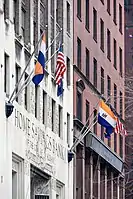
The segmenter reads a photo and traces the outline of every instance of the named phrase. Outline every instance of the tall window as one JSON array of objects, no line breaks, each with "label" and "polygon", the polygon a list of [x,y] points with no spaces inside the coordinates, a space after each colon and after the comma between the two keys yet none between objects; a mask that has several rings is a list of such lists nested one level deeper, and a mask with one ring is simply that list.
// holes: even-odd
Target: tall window
[{"label": "tall window", "polygon": [[70,144],[70,115],[71,114],[67,113],[67,142],[69,146]]},{"label": "tall window", "polygon": [[[90,104],[86,99],[86,117],[87,127],[89,125],[89,121],[90,109]],[[87,121],[88,119],[88,123]]]},{"label": "tall window", "polygon": [[81,122],[82,120],[82,94],[81,93],[77,91],[77,117]]},{"label": "tall window", "polygon": [[70,33],[70,5],[67,1],[67,32]]},{"label": "tall window", "polygon": [[86,29],[89,30],[89,0],[86,0]]},{"label": "tall window", "polygon": [[[25,94],[24,98],[24,102],[25,108],[27,111],[28,105],[28,87],[26,85],[25,89],[25,93],[24,96]],[[25,81],[28,77],[28,74],[26,72],[25,75]]]},{"label": "tall window", "polygon": [[111,100],[110,98],[111,94],[111,79],[108,75],[107,78],[107,95],[109,103]]},{"label": "tall window", "polygon": [[113,0],[113,20],[116,25],[116,9],[117,11],[116,6],[117,8],[116,4],[116,0]]},{"label": "tall window", "polygon": [[119,30],[122,34],[122,7],[119,3]]},{"label": "tall window", "polygon": [[114,40],[114,66],[116,70],[117,68],[117,44],[115,38]]},{"label": "tall window", "polygon": [[42,120],[43,124],[46,124],[47,112],[46,113],[47,109],[47,95],[43,89],[43,103],[42,116]]},{"label": "tall window", "polygon": [[62,125],[63,119],[62,121],[63,115],[63,111],[61,106],[59,104],[59,134],[58,132],[59,137],[62,137],[63,133],[62,135],[62,128],[63,130]]},{"label": "tall window", "polygon": [[97,61],[94,57],[93,60],[93,66],[94,64],[93,69],[93,83],[96,88],[97,88]]},{"label": "tall window", "polygon": [[81,0],[77,0],[77,17],[81,19]]},{"label": "tall window", "polygon": [[18,1],[17,0],[13,0],[13,15],[14,27],[15,33],[18,33],[18,29],[17,25],[18,19],[17,13],[18,7]]},{"label": "tall window", "polygon": [[89,80],[90,74],[90,54],[88,49],[86,47],[86,76]]},{"label": "tall window", "polygon": [[123,49],[119,48],[119,65],[120,75],[122,76],[123,71],[122,67],[123,69],[122,58],[123,60],[122,55],[122,50]]},{"label": "tall window", "polygon": [[[96,121],[97,121],[97,110],[96,109],[94,110],[94,133],[97,134],[97,122]],[[95,122],[96,122],[96,123]]]},{"label": "tall window", "polygon": [[67,86],[70,86],[70,60],[67,56]]},{"label": "tall window", "polygon": [[93,37],[96,42],[97,40],[97,10],[96,12],[95,8],[93,8]]},{"label": "tall window", "polygon": [[115,83],[114,85],[114,107],[116,111],[117,109],[117,87]]},{"label": "tall window", "polygon": [[107,0],[107,11],[110,15],[110,0]]},{"label": "tall window", "polygon": [[122,119],[123,115],[123,96],[121,90],[120,92],[120,104],[119,102],[120,106],[119,110],[120,108],[120,115]]},{"label": "tall window", "polygon": [[22,35],[25,40],[25,32],[26,18],[26,11],[23,6],[21,9],[21,21],[22,19],[21,24]]},{"label": "tall window", "polygon": [[[21,74],[21,70],[20,65],[19,67],[16,63],[15,70],[15,74],[16,82],[15,83],[17,84],[19,80]],[[17,102],[19,102],[19,95],[16,99]],[[16,94],[18,91],[18,89],[16,89]]]},{"label": "tall window", "polygon": [[39,86],[35,86],[35,116],[37,119],[39,115],[38,110],[39,112]]},{"label": "tall window", "polygon": [[101,66],[101,94],[104,94],[104,70]]},{"label": "tall window", "polygon": [[105,141],[104,140],[104,128],[105,127],[101,126],[101,140]]},{"label": "tall window", "polygon": [[80,70],[81,68],[81,41],[78,37],[77,39],[77,65]]},{"label": "tall window", "polygon": [[104,4],[104,0],[101,0],[102,4]]},{"label": "tall window", "polygon": [[123,158],[123,137],[120,133],[119,135],[119,139],[120,147],[119,145],[120,153],[120,157]]},{"label": "tall window", "polygon": [[117,135],[114,131],[114,151],[117,152]]},{"label": "tall window", "polygon": [[110,61],[111,59],[111,35],[109,29],[107,29],[107,57]]},{"label": "tall window", "polygon": [[5,0],[3,1],[4,3],[3,5],[4,9],[4,20],[9,19],[9,0]]},{"label": "tall window", "polygon": [[9,97],[10,83],[10,73],[9,70],[10,72],[9,68],[10,70],[9,65],[9,57],[5,52],[4,57],[4,92],[5,92],[7,97]]},{"label": "tall window", "polygon": [[100,47],[103,52],[104,50],[104,23],[102,19],[100,19]]},{"label": "tall window", "polygon": [[52,98],[52,120],[51,118],[52,126],[52,131],[54,131],[55,117],[55,102]]}]

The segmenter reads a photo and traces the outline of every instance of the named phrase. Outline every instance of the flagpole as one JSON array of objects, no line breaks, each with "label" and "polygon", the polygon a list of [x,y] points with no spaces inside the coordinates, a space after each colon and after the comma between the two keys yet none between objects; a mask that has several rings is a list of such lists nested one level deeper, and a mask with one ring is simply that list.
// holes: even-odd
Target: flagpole
[{"label": "flagpole", "polygon": [[[9,102],[10,102],[13,96],[13,95],[17,88],[26,70],[30,62],[32,57],[34,54],[36,50],[37,49],[35,49],[32,54],[23,72],[17,84],[16,85],[16,86],[10,98],[9,97]],[[57,37],[58,37],[62,30],[61,28],[60,30],[52,41],[48,48],[46,49],[45,54],[47,52],[54,42]],[[33,69],[26,81],[24,83],[21,87],[21,89],[20,87],[21,90],[24,85],[29,79],[33,73],[34,71],[34,69]],[[18,95],[16,94],[12,101],[12,102],[16,99]],[[43,34],[44,34],[44,30],[40,38],[38,43],[39,44],[40,41]],[[55,54],[57,52],[56,50]],[[30,80],[29,84],[31,82]],[[47,61],[46,64],[48,63]],[[37,44],[37,48],[38,46]]]},{"label": "flagpole", "polygon": [[[82,133],[86,127],[87,124],[90,118],[94,112],[94,109],[91,114],[89,115],[87,120],[85,124],[82,128],[77,137],[71,148],[71,151],[73,147],[76,148],[74,147],[76,143],[78,140],[78,138]],[[95,107],[96,109],[100,101],[100,98],[99,100],[96,104],[94,108],[95,110]],[[87,126],[87,128],[88,128],[88,127]]]},{"label": "flagpole", "polygon": [[[32,78],[28,83],[28,81],[32,75],[34,71],[33,69],[32,71],[23,84],[15,96],[12,100],[12,102],[16,99],[21,92],[29,85],[32,80]],[[54,54],[47,60],[46,65],[58,51],[57,49]],[[25,84],[26,84],[26,85],[25,86]]]},{"label": "flagpole", "polygon": [[[34,49],[34,50],[31,55],[22,73],[19,80],[15,86],[15,87],[9,99],[9,103],[10,102],[16,90],[17,89],[20,82],[21,81],[24,74],[29,65],[30,62],[33,56],[36,51],[41,40],[43,35],[44,34],[46,29],[45,29],[41,35]],[[62,30],[61,28],[60,30],[57,34],[55,38],[53,40],[50,45],[47,49],[45,53],[47,52],[55,40],[58,36]]]},{"label": "flagpole", "polygon": [[[87,128],[83,134],[82,133],[86,127],[87,124],[90,118],[94,112],[94,109],[93,111],[89,117],[88,118],[85,124],[81,130],[79,134],[79,135],[74,143],[71,148],[70,151],[71,151],[75,150],[73,149],[76,148],[76,147],[83,139],[88,133],[91,129],[97,122],[97,119],[95,122],[91,127],[89,127],[95,119],[96,119],[97,115],[94,117],[91,123]],[[97,104],[96,104],[94,108],[96,108],[98,105],[101,98],[100,98]],[[110,98],[109,96],[108,99],[106,100],[106,104]]]}]

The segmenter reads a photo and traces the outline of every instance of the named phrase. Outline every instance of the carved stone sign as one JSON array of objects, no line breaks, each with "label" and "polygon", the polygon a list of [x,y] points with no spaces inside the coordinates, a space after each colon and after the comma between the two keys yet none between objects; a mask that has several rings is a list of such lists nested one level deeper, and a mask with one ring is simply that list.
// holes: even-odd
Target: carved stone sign
[{"label": "carved stone sign", "polygon": [[66,162],[66,155],[67,151],[65,147],[60,143],[57,142],[54,137],[45,132],[45,128],[43,129],[39,126],[36,125],[33,121],[16,109],[15,110],[15,126],[25,132],[26,142],[26,155],[27,159],[28,159],[35,163],[38,167],[43,168],[43,167],[53,173],[54,172],[55,172],[56,157],[60,158],[61,159],[65,162]]}]

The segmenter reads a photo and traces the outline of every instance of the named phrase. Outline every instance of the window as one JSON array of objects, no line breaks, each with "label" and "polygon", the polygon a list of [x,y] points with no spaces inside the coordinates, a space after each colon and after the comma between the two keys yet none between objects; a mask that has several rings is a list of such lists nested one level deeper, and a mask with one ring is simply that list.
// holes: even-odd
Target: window
[{"label": "window", "polygon": [[70,115],[71,114],[67,113],[67,142],[70,147]]},{"label": "window", "polygon": [[49,195],[44,195],[40,194],[42,195],[35,195],[35,199],[49,199]]},{"label": "window", "polygon": [[101,66],[101,94],[104,94],[104,70]]},{"label": "window", "polygon": [[[25,89],[24,100],[25,109],[27,110],[28,106],[27,108],[28,104],[28,87],[26,85]],[[27,80],[28,76],[28,74],[26,72],[25,75],[24,79]]]},{"label": "window", "polygon": [[114,151],[117,152],[117,135],[114,131]]},{"label": "window", "polygon": [[46,124],[47,112],[47,95],[45,91],[43,89],[43,103],[42,116],[42,120],[43,124],[47,125]]},{"label": "window", "polygon": [[107,77],[107,96],[109,103],[111,100],[110,98],[111,94],[111,79],[108,75]]},{"label": "window", "polygon": [[4,57],[4,92],[6,93],[6,97],[9,97],[10,91],[9,93],[10,89],[10,74],[9,70],[10,72],[9,68],[10,70],[9,61],[9,57],[5,52]]},{"label": "window", "polygon": [[77,0],[77,16],[80,20],[81,18],[81,0]]},{"label": "window", "polygon": [[122,7],[119,3],[119,30],[122,34]]},{"label": "window", "polygon": [[4,0],[4,5],[3,3],[4,9],[4,20],[9,19],[9,0]]},{"label": "window", "polygon": [[[17,84],[20,78],[21,73],[21,69],[19,65],[18,67],[17,63],[15,67],[15,72],[16,82],[15,83]],[[19,95],[16,99],[17,102],[19,102]],[[17,88],[16,91],[16,95],[18,91],[18,90]]]},{"label": "window", "polygon": [[67,1],[67,32],[70,33],[70,5]]},{"label": "window", "polygon": [[81,122],[82,120],[82,94],[81,93],[77,91],[77,117]]},{"label": "window", "polygon": [[116,111],[117,109],[117,87],[115,83],[114,85],[114,107]]},{"label": "window", "polygon": [[100,47],[103,52],[104,52],[104,23],[102,19],[100,19]]},{"label": "window", "polygon": [[12,154],[12,198],[15,199],[23,199],[24,187],[24,163],[22,159],[18,156],[14,154]]},{"label": "window", "polygon": [[102,4],[104,4],[104,0],[101,0]]},{"label": "window", "polygon": [[61,137],[62,135],[62,131],[63,129],[62,127],[63,123],[62,125],[63,119],[62,121],[63,115],[63,110],[61,106],[59,104],[59,129],[58,136]]},{"label": "window", "polygon": [[78,37],[77,39],[77,66],[80,70],[81,68],[81,41]]},{"label": "window", "polygon": [[94,67],[93,72],[93,83],[96,88],[97,88],[97,61],[94,57],[93,59],[93,63]]},{"label": "window", "polygon": [[114,41],[114,68],[117,69],[117,44],[115,38]]},{"label": "window", "polygon": [[18,19],[17,13],[18,7],[18,1],[17,0],[13,0],[13,7],[14,11],[13,9],[13,15],[14,27],[15,33],[19,34],[18,33],[18,26],[17,28]]},{"label": "window", "polygon": [[[90,111],[90,104],[86,99],[86,119],[87,125],[86,123],[87,127],[89,125],[89,121]],[[88,121],[88,122],[87,123],[87,121]]]},{"label": "window", "polygon": [[113,20],[116,25],[116,0],[113,0]]},{"label": "window", "polygon": [[93,8],[93,37],[96,42],[97,40],[97,10],[96,12],[95,8]]},{"label": "window", "polygon": [[111,37],[109,29],[107,29],[107,57],[110,61],[111,59]]},{"label": "window", "polygon": [[119,67],[121,78],[122,76],[123,70],[123,66],[122,61],[123,63],[122,58],[123,60],[122,55],[122,50],[123,49],[119,48]]},{"label": "window", "polygon": [[108,146],[111,147],[111,136],[108,140]]},{"label": "window", "polygon": [[54,133],[54,129],[55,117],[55,102],[52,98],[52,121],[51,119],[52,123],[52,130]]},{"label": "window", "polygon": [[21,11],[21,21],[22,19],[21,24],[22,35],[25,40],[25,31],[26,17],[26,12],[24,8],[22,6]]},{"label": "window", "polygon": [[67,86],[70,86],[70,60],[67,56],[67,71],[66,69],[67,73]]},{"label": "window", "polygon": [[107,198],[111,198],[111,173],[110,169],[107,169]]},{"label": "window", "polygon": [[39,86],[35,86],[35,117],[38,118],[39,114]]},{"label": "window", "polygon": [[123,137],[120,133],[119,135],[119,139],[120,147],[119,146],[120,152],[120,157],[123,158]]},{"label": "window", "polygon": [[120,116],[122,119],[123,115],[123,95],[121,91],[120,92],[120,104],[119,102],[120,106]]},{"label": "window", "polygon": [[86,47],[86,76],[89,80],[90,74],[90,53],[88,49]]},{"label": "window", "polygon": [[101,140],[105,141],[104,140],[104,128],[105,127],[101,126]]},{"label": "window", "polygon": [[94,113],[94,133],[97,134],[97,121],[96,123],[97,119],[97,110],[95,108]]},{"label": "window", "polygon": [[110,0],[107,0],[107,11],[110,15]]},{"label": "window", "polygon": [[86,29],[89,30],[89,0],[86,0]]}]

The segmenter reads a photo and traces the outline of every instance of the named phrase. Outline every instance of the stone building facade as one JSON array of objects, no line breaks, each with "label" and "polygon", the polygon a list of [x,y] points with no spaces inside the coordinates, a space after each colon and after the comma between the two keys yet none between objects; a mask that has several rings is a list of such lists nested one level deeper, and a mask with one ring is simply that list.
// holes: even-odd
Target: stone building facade
[{"label": "stone building facade", "polygon": [[[73,5],[74,13],[73,26],[74,24],[74,44],[73,48],[74,55],[73,59],[74,67],[74,140],[78,136],[83,126],[86,122],[88,117],[90,118],[87,124],[91,124],[92,120],[96,117],[98,110],[98,103],[100,98],[108,99],[108,102],[117,113],[121,121],[125,118],[124,105],[125,94],[124,87],[124,66],[124,6],[124,2],[121,0],[108,1],[102,0],[85,1],[75,0]],[[101,127],[97,122],[90,130],[89,133],[75,149],[76,154],[74,161],[74,198],[77,199],[83,198],[88,199],[111,199],[115,198],[120,199],[125,198],[124,179],[124,172],[123,168],[125,157],[125,137],[120,134],[113,133],[108,141],[104,136],[105,129]]]},{"label": "stone building facade", "polygon": [[[73,77],[72,56],[73,48],[72,44],[73,34],[73,23],[72,14],[73,10],[72,1],[54,0],[30,0],[26,1],[16,0],[2,0],[0,3],[0,60],[1,71],[0,86],[1,90],[0,103],[1,110],[0,115],[1,120],[0,124],[1,128],[0,144],[1,148],[0,157],[0,191],[2,199],[42,199],[55,198],[64,199],[73,197],[73,182],[72,178],[73,174],[73,166],[71,161],[68,165],[67,151],[73,142]],[[27,86],[13,102],[14,108],[12,115],[6,119],[5,110],[5,102],[7,102],[12,92],[32,54],[35,48],[37,49],[31,60],[19,86],[20,87],[33,69],[37,58],[38,48],[37,43],[45,28],[47,48],[62,28],[61,34],[55,40],[52,46],[46,53],[46,61],[49,60],[46,66],[44,79],[39,86],[35,86],[32,82]],[[57,97],[57,87],[54,82],[54,78],[56,63],[56,57],[57,53],[51,58],[58,48],[61,39],[63,43],[63,49],[67,70],[64,77],[64,91],[62,97]]]}]

